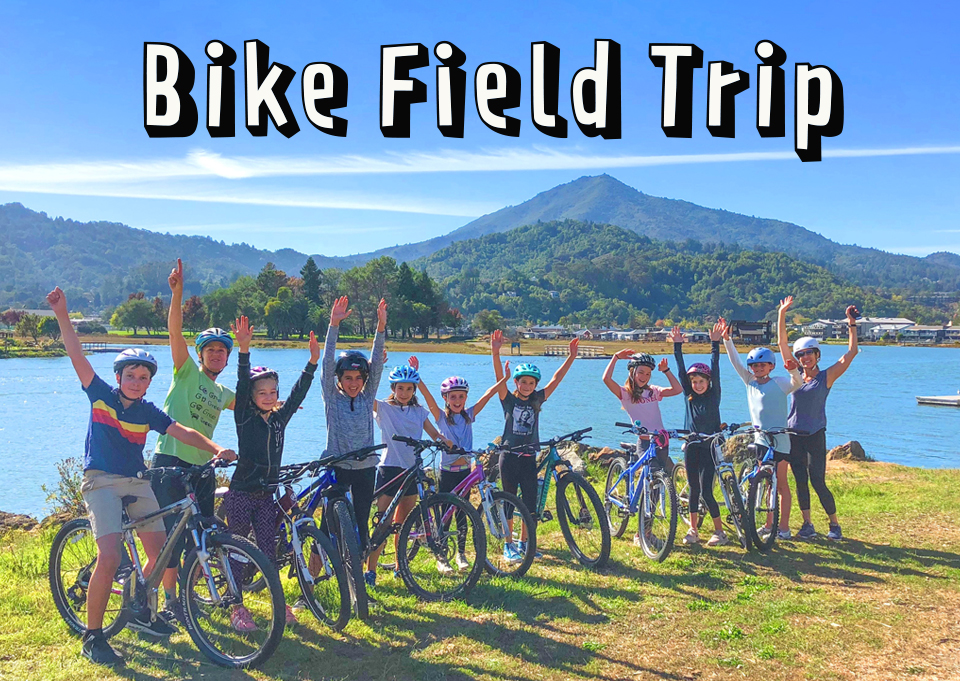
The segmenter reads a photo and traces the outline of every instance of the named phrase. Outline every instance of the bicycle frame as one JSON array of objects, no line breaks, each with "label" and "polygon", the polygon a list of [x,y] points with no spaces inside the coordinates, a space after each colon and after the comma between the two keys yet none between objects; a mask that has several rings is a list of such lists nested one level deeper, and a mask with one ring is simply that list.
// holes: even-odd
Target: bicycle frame
[{"label": "bicycle frame", "polygon": [[[507,527],[508,519],[502,516],[497,523],[492,516],[493,506],[491,492],[497,486],[492,482],[488,481],[482,465],[476,465],[467,476],[451,492],[469,501],[470,490],[476,486],[480,494],[484,517],[489,530],[495,534],[495,528],[502,527]],[[455,510],[451,507],[445,511],[442,520],[445,527],[449,524]],[[497,535],[498,540],[504,538]]]},{"label": "bicycle frame", "polygon": [[[402,483],[386,509],[380,515],[380,521],[376,523],[370,537],[369,544],[363,552],[364,560],[378,547],[386,541],[388,537],[399,529],[398,524],[392,522],[391,518],[404,495],[405,490],[411,478],[416,477],[417,495],[420,502],[427,496],[424,486],[427,477],[422,468],[422,460],[421,455],[418,451],[414,465],[404,471],[375,491],[374,498],[378,497],[380,492],[402,478]],[[428,537],[432,541],[433,534],[429,528],[429,517],[424,517],[423,522]],[[429,485],[426,489],[432,489]],[[435,549],[431,545],[431,550]]]},{"label": "bicycle frame", "polygon": [[[626,510],[631,514],[636,514],[639,510],[638,503],[641,491],[649,487],[650,465],[656,458],[656,441],[651,437],[649,445],[642,455],[639,452],[640,446],[638,441],[636,456],[637,460],[628,466],[617,479],[613,486],[614,487],[623,480],[627,480],[628,499],[626,504],[609,496],[606,501],[622,510]],[[651,501],[649,493],[644,497],[649,505]],[[646,507],[645,512],[649,512],[652,510]]]}]

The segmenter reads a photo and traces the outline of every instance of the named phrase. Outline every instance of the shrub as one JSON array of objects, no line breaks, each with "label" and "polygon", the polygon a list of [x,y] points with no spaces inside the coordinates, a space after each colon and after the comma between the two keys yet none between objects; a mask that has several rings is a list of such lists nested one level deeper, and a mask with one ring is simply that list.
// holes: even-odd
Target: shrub
[{"label": "shrub", "polygon": [[51,511],[56,514],[68,514],[74,517],[82,517],[86,515],[86,508],[81,494],[82,474],[82,463],[80,459],[73,457],[62,460],[56,464],[59,479],[54,489],[48,489],[46,485],[42,485],[41,489],[47,494],[46,501],[51,507]]}]

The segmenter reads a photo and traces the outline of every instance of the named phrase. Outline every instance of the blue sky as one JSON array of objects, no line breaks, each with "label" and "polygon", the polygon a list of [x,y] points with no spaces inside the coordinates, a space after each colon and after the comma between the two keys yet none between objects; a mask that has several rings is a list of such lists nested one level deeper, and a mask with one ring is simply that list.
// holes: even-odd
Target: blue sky
[{"label": "blue sky", "polygon": [[[951,3],[783,3],[555,2],[506,5],[366,2],[349,8],[346,3],[35,3],[7,0],[0,8],[0,203],[18,201],[33,209],[80,220],[109,220],[151,230],[207,235],[227,241],[331,255],[356,253],[444,234],[479,216],[581,176],[606,172],[647,193],[737,212],[795,222],[835,240],[920,255],[939,250],[960,251],[960,114],[960,86],[956,77],[958,12]],[[211,139],[205,131],[206,41],[219,39],[237,50],[238,116],[243,116],[243,40],[259,39],[271,47],[270,58],[298,71],[287,93],[302,131],[288,140],[272,128],[266,138],[252,138],[238,117],[236,139]],[[201,124],[189,139],[150,139],[143,128],[143,41],[174,43],[194,62]],[[793,152],[793,63],[829,65],[843,81],[846,125],[840,137],[823,139],[824,161],[802,164]],[[594,39],[616,39],[622,49],[623,133],[620,141],[586,138],[574,124],[568,90],[575,71],[593,64]],[[428,102],[414,106],[410,139],[384,139],[378,127],[380,45],[421,42],[430,50],[430,66],[412,73],[427,84]],[[660,72],[646,56],[650,42],[694,43],[704,51],[704,68],[695,71],[693,139],[668,139],[660,129]],[[299,100],[300,72],[307,63],[333,62],[349,74],[349,106],[336,112],[350,121],[346,138],[326,136],[308,124]],[[501,137],[482,124],[473,104],[472,77],[478,65],[491,61],[508,63],[522,74],[521,105],[508,113],[522,120],[519,138]],[[772,39],[787,52],[787,137],[762,140],[754,128],[757,60],[753,47],[760,39]],[[560,48],[560,114],[569,120],[568,139],[556,140],[536,131],[530,117],[530,42],[545,40]],[[446,39],[466,52],[467,103],[464,139],[445,139],[435,127],[435,44]],[[707,61],[725,59],[751,75],[751,88],[737,97],[737,138],[715,139],[705,129]]]}]

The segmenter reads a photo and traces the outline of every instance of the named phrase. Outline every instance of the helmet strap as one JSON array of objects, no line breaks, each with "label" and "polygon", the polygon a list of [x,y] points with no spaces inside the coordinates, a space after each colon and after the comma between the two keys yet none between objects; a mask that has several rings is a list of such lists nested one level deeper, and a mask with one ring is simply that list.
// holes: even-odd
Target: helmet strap
[{"label": "helmet strap", "polygon": [[123,392],[122,388],[118,383],[118,392],[121,397],[126,400],[130,402],[136,402],[141,398],[133,398],[128,396]]}]

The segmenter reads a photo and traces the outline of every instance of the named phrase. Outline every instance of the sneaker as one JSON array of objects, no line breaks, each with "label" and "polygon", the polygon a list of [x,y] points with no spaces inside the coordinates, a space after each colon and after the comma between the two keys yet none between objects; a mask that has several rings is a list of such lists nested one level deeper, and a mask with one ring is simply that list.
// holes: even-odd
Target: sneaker
[{"label": "sneaker", "polygon": [[706,546],[711,547],[723,546],[730,543],[729,539],[723,531],[715,532],[707,542]]},{"label": "sneaker", "polygon": [[838,541],[842,539],[842,533],[841,528],[839,524],[831,524],[828,534],[827,533],[827,538],[831,540]]},{"label": "sneaker", "polygon": [[148,614],[133,617],[127,625],[127,628],[142,634],[159,638],[167,637],[176,632],[176,628],[159,617],[151,622]]},{"label": "sneaker", "polygon": [[305,610],[309,608],[308,604],[304,598],[300,597],[291,607],[293,611]]},{"label": "sneaker", "polygon": [[376,571],[366,571],[364,574],[364,580],[367,586],[368,587],[372,588],[376,586]]},{"label": "sneaker", "polygon": [[167,601],[164,609],[158,612],[158,618],[163,620],[167,624],[175,627],[185,622],[185,615],[181,603],[177,600]]},{"label": "sneaker", "polygon": [[504,559],[509,563],[514,564],[519,563],[523,561],[523,557],[519,552],[513,543],[509,543],[504,546],[503,555]]},{"label": "sneaker", "polygon": [[810,539],[815,538],[817,534],[812,523],[810,522],[804,522],[799,531],[798,532],[797,536],[802,539]]},{"label": "sneaker", "polygon": [[758,536],[761,541],[766,541],[770,536],[773,532],[772,528],[764,526],[758,530]]},{"label": "sneaker", "polygon": [[[518,553],[522,556],[526,554],[527,550],[527,541],[518,541],[517,544],[517,549]],[[534,558],[538,559],[543,557],[543,554],[539,550],[535,550]]]},{"label": "sneaker", "polygon": [[231,613],[231,625],[234,630],[241,633],[245,633],[253,631],[257,629],[256,625],[253,621],[251,614],[244,606],[235,606]]},{"label": "sneaker", "polygon": [[792,535],[791,530],[787,529],[785,530],[779,530],[777,535],[779,540],[792,540]]},{"label": "sneaker", "polygon": [[456,566],[459,571],[464,571],[470,569],[471,565],[464,553],[458,552],[455,560]]},{"label": "sneaker", "polygon": [[437,568],[439,573],[446,575],[452,574],[454,571],[445,557],[442,557],[437,560]]},{"label": "sneaker", "polygon": [[85,633],[82,640],[82,654],[93,662],[97,664],[107,665],[124,664],[124,660],[110,645],[101,630],[92,635],[90,632]]},{"label": "sneaker", "polygon": [[682,540],[683,544],[690,545],[694,545],[699,544],[700,540],[697,530],[691,528],[683,538]]},{"label": "sneaker", "polygon": [[633,538],[633,542],[634,546],[641,547],[643,546],[641,538],[639,534],[640,533],[636,534],[635,534]]},{"label": "sneaker", "polygon": [[290,605],[286,605],[285,622],[286,626],[290,626],[299,623],[294,612]]}]

